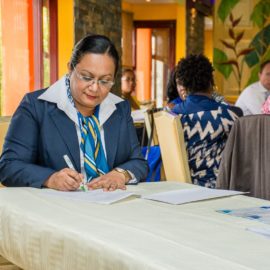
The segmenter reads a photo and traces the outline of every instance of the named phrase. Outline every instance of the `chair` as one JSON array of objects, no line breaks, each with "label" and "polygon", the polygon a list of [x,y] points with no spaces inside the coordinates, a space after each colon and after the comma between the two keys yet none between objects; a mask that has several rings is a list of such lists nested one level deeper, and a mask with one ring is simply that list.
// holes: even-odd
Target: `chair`
[{"label": "chair", "polygon": [[148,140],[147,146],[142,149],[143,154],[147,160],[148,161],[149,169],[149,173],[147,177],[146,181],[160,181],[165,180],[165,175],[160,153],[159,143],[156,130],[154,118],[154,113],[163,110],[163,108],[154,108],[147,110],[144,112],[145,122],[145,127],[144,132],[146,129],[147,137],[148,137],[147,142]]},{"label": "chair", "polygon": [[157,134],[154,122],[153,113],[161,109],[149,109],[144,112],[144,120],[146,132],[148,137],[148,141],[152,142],[151,143],[151,145],[157,145],[159,144],[157,136]]},{"label": "chair", "polygon": [[223,152],[217,180],[217,188],[218,188],[250,192],[249,195],[259,198],[270,200],[270,152],[268,148],[270,145],[270,115],[252,115],[237,119],[232,128],[227,141]]},{"label": "chair", "polygon": [[158,112],[154,113],[154,118],[157,134],[158,139],[160,147],[163,164],[166,178],[167,181],[177,181],[182,182],[191,183],[190,169],[189,168],[187,155],[186,148],[184,140],[184,136],[182,127],[180,123],[180,115],[176,116],[169,113],[165,111]]}]

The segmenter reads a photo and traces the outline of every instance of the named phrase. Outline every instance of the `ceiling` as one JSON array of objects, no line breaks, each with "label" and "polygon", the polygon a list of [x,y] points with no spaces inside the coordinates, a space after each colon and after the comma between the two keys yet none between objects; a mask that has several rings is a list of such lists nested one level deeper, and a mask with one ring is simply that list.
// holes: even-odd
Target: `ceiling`
[{"label": "ceiling", "polygon": [[152,0],[149,2],[148,2],[145,0],[123,0],[121,1],[126,2],[132,4],[164,4],[177,3],[182,1],[179,0]]}]

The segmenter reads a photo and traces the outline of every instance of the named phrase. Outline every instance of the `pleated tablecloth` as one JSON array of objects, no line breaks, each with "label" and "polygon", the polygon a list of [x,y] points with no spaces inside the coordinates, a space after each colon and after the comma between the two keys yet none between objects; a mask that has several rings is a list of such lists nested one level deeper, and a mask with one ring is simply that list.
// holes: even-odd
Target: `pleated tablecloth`
[{"label": "pleated tablecloth", "polygon": [[[174,205],[137,198],[128,199],[109,205],[104,205],[43,195],[47,190],[28,188],[2,188],[0,192],[0,255],[25,270],[48,270],[52,269],[63,270],[105,269],[120,270],[124,269],[149,270],[169,269],[208,270],[248,270],[253,269],[270,270],[270,238],[249,231],[245,228],[254,227],[269,228],[269,225],[252,220],[221,214],[215,210],[227,208],[240,208],[270,205],[270,201],[265,201],[241,195],[180,205]],[[160,182],[158,183],[143,183],[136,186],[128,186],[128,190],[143,195],[170,190],[188,188],[193,188],[193,185],[170,182]]]}]

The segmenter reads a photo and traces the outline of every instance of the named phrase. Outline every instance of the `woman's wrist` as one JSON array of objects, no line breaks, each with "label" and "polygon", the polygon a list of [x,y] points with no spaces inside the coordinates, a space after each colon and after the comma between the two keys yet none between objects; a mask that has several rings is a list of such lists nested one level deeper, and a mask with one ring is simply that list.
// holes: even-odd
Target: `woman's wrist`
[{"label": "woman's wrist", "polygon": [[46,179],[43,184],[43,187],[52,188],[52,175],[50,175],[49,178]]},{"label": "woman's wrist", "polygon": [[122,175],[123,177],[124,175],[125,184],[129,182],[129,180],[133,179],[132,178],[128,171],[124,169],[117,167],[113,169],[115,170],[113,171],[115,171]]}]

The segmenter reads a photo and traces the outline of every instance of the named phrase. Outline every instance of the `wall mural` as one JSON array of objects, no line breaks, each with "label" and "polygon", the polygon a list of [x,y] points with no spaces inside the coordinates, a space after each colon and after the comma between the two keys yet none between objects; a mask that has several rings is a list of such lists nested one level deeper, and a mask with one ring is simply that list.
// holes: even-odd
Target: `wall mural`
[{"label": "wall mural", "polygon": [[242,16],[235,18],[232,12],[236,5],[243,1],[239,0],[230,0],[232,1],[222,0],[218,8],[217,15],[223,24],[228,24],[228,33],[229,39],[220,39],[220,41],[224,47],[224,51],[218,48],[214,48],[214,63],[215,69],[221,73],[227,81],[231,75],[237,80],[238,92],[240,95],[243,76],[242,77],[244,64],[246,64],[250,70],[250,76],[246,84],[246,86],[258,80],[259,65],[264,61],[270,59],[270,25],[269,21],[270,15],[270,7],[269,0],[262,0],[257,3],[249,16],[251,23],[258,28],[258,31],[254,37],[246,47],[243,47],[243,44],[241,45],[245,32],[241,26],[240,28]]}]

